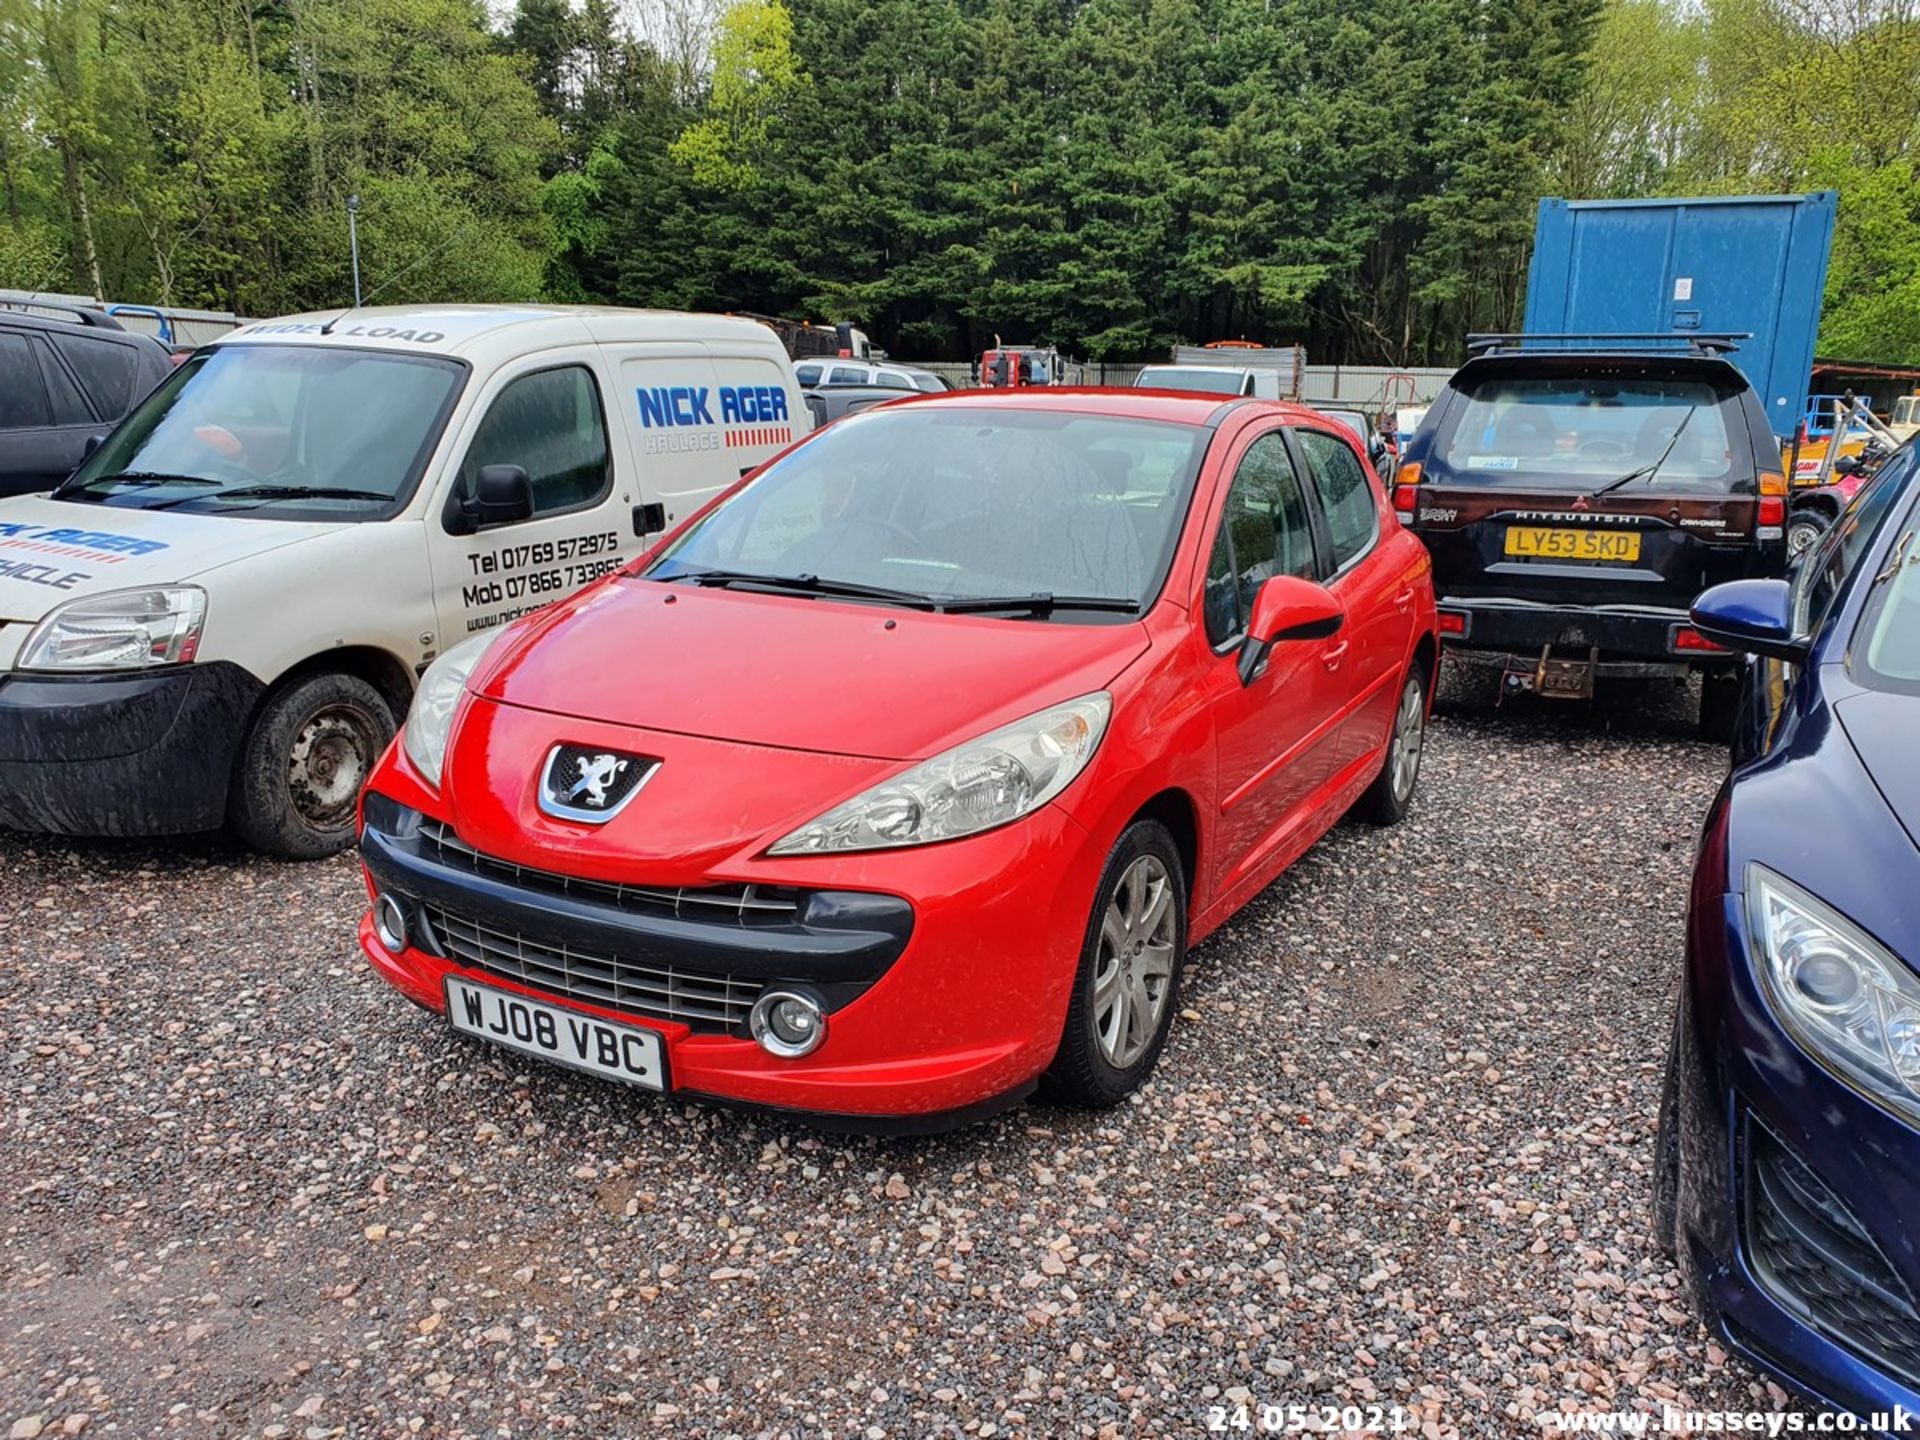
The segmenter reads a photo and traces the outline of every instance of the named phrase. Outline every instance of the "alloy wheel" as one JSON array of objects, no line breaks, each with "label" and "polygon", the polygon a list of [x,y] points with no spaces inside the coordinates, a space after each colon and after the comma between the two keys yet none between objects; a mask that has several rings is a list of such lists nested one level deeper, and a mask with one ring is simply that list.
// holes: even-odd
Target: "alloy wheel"
[{"label": "alloy wheel", "polygon": [[1394,799],[1404,805],[1411,796],[1417,779],[1424,743],[1425,706],[1423,690],[1417,678],[1408,678],[1395,718],[1389,760]]},{"label": "alloy wheel", "polygon": [[1103,1058],[1116,1069],[1127,1070],[1148,1050],[1158,1032],[1172,992],[1177,918],[1172,876],[1160,858],[1149,853],[1132,860],[1115,887],[1103,918],[1093,980],[1093,1028]]}]

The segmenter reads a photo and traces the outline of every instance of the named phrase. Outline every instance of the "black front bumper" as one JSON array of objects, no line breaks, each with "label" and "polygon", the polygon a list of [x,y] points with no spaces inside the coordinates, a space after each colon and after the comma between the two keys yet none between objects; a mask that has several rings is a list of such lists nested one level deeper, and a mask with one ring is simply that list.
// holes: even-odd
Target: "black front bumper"
[{"label": "black front bumper", "polygon": [[138,673],[63,676],[14,673],[0,675],[0,825],[20,830],[75,836],[151,836],[211,830],[224,824],[235,758],[251,714],[264,686],[244,669],[224,661]]},{"label": "black front bumper", "polygon": [[[748,887],[677,890],[589,881],[493,858],[469,847],[447,826],[372,790],[364,797],[361,857],[377,888],[398,900],[409,918],[409,943],[483,980],[489,973],[553,995],[639,1016],[687,1024],[691,1030],[743,1034],[750,1005],[767,988],[804,988],[830,1013],[850,1003],[883,976],[908,945],[915,917],[908,901],[891,895],[844,891],[781,891],[781,909],[756,912]],[[738,909],[720,895],[741,895]]]},{"label": "black front bumper", "polygon": [[1651,607],[1605,607],[1559,606],[1510,599],[1444,597],[1438,602],[1442,617],[1458,616],[1465,633],[1450,633],[1443,617],[1442,630],[1449,653],[1496,663],[1509,656],[1534,662],[1550,647],[1555,660],[1582,661],[1593,657],[1599,674],[1644,675],[1677,674],[1690,669],[1733,669],[1741,659],[1731,652],[1677,650],[1675,637],[1691,628],[1685,611]]}]

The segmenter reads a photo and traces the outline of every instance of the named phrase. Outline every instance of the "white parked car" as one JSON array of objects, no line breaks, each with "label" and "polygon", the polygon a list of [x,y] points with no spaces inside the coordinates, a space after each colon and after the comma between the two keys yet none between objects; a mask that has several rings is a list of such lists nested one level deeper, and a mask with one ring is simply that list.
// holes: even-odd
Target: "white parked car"
[{"label": "white parked car", "polygon": [[1134,387],[1274,399],[1288,398],[1283,385],[1283,371],[1270,367],[1195,365],[1147,365],[1134,380]]},{"label": "white parked car", "polygon": [[811,416],[779,339],[748,319],[612,309],[453,306],[354,310],[252,323],[193,354],[51,493],[0,501],[0,824],[65,834],[158,835],[230,826],[255,847],[290,857],[320,856],[350,843],[359,788],[405,712],[418,676],[446,648],[568,594],[634,557],[659,533],[811,429]]},{"label": "white parked car", "polygon": [[918,390],[925,393],[943,393],[953,388],[944,378],[934,372],[912,366],[846,358],[810,358],[796,362],[796,374],[800,384],[808,389],[823,386],[876,386]]}]

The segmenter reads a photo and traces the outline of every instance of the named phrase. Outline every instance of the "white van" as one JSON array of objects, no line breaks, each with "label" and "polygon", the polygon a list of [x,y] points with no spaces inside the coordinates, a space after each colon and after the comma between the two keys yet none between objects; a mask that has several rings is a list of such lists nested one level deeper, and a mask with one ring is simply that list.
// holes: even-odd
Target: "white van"
[{"label": "white van", "polygon": [[1278,369],[1268,366],[1239,366],[1178,364],[1146,366],[1136,377],[1133,388],[1148,388],[1274,399],[1291,398],[1283,383],[1287,377]]},{"label": "white van", "polygon": [[255,847],[290,858],[324,855],[351,842],[358,789],[404,714],[418,675],[444,649],[567,594],[633,558],[661,531],[809,431],[812,421],[784,349],[772,331],[748,319],[567,307],[422,306],[299,316],[250,324],[193,354],[51,494],[0,500],[0,825],[72,835],[155,835],[230,826]]}]

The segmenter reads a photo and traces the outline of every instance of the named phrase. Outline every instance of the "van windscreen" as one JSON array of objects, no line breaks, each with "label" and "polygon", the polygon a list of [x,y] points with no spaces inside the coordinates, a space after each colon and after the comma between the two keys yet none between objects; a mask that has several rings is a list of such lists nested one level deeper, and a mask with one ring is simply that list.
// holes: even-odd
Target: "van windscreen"
[{"label": "van windscreen", "polygon": [[409,495],[458,392],[466,367],[452,360],[333,346],[244,344],[213,347],[191,358],[134,410],[57,493],[59,498],[214,513],[267,513],[279,519],[297,508],[339,519],[377,518]]},{"label": "van windscreen", "polygon": [[1587,490],[1657,464],[1659,469],[1638,481],[1646,486],[1731,489],[1740,472],[1732,433],[1740,417],[1732,388],[1702,380],[1659,377],[1528,376],[1489,377],[1474,386],[1436,447],[1436,458],[1454,484]]}]

